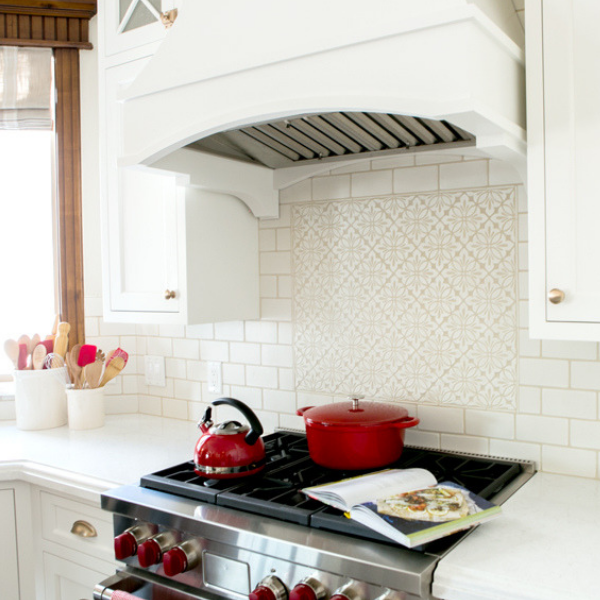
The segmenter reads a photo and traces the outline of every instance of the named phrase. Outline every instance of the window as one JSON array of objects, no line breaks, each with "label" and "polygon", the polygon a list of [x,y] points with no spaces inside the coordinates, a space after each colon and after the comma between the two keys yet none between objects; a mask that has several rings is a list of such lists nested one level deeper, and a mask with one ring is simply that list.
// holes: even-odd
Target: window
[{"label": "window", "polygon": [[[24,333],[30,336],[37,332],[44,338],[51,330],[56,312],[56,297],[55,246],[53,220],[53,149],[54,131],[30,131],[24,130],[0,131],[0,234],[0,259],[3,292],[0,296],[0,340],[16,339]],[[0,376],[6,379],[13,367],[3,351],[0,357]]]}]

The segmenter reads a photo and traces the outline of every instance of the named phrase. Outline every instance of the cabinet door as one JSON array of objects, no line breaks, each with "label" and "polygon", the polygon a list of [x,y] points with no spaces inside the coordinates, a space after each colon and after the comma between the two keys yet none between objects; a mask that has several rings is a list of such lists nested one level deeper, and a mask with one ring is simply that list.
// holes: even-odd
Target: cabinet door
[{"label": "cabinet door", "polygon": [[0,583],[1,597],[9,598],[17,600],[20,598],[18,576],[16,525],[14,494],[12,489],[0,490],[0,537],[1,541],[0,546]]},{"label": "cabinet door", "polygon": [[161,21],[161,13],[171,10],[174,6],[173,0],[107,0],[99,5],[102,16],[102,25],[104,38],[103,51],[104,56],[109,56],[159,41],[166,35],[167,31]]},{"label": "cabinet door", "polygon": [[[531,309],[531,337],[600,340],[600,236],[598,232],[600,212],[598,168],[600,157],[600,40],[596,26],[600,19],[600,3],[595,0],[529,0],[527,7],[528,132]],[[553,288],[564,292],[564,300],[554,304],[548,298]]]},{"label": "cabinet door", "polygon": [[115,571],[111,567],[98,563],[95,568],[73,562],[49,553],[43,553],[45,592],[45,600],[84,600],[91,599],[95,585]]},{"label": "cabinet door", "polygon": [[184,245],[183,217],[179,212],[183,210],[182,191],[177,176],[164,171],[142,167],[122,168],[118,164],[121,117],[119,94],[134,78],[148,60],[142,59],[108,69],[105,74],[104,91],[104,126],[102,159],[103,273],[104,319],[108,321],[160,323],[160,315],[179,315],[183,295]]}]

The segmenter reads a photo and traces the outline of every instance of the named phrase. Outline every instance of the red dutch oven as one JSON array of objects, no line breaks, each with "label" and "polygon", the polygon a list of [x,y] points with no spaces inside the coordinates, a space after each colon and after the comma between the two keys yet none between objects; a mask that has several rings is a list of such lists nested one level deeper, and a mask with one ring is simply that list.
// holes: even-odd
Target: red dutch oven
[{"label": "red dutch oven", "polygon": [[355,396],[351,401],[337,403],[314,407],[306,407],[298,409],[297,414],[304,417],[310,456],[314,462],[324,467],[341,470],[362,470],[386,466],[398,460],[403,452],[405,429],[418,425],[419,419],[408,416],[407,410],[400,406],[371,401],[365,402]]}]

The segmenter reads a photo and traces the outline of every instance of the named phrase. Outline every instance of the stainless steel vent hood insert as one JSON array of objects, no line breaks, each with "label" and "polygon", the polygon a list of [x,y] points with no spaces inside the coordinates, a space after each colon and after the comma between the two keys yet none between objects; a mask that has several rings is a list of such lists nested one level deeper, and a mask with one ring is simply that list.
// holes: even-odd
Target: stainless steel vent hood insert
[{"label": "stainless steel vent hood insert", "polygon": [[378,113],[350,112],[337,112],[318,115],[310,115],[265,123],[214,134],[191,144],[187,147],[252,163],[257,163],[273,169],[326,162],[345,161],[349,159],[367,157],[372,158],[405,152],[456,148],[475,145],[475,137],[463,130],[444,121],[407,116]]}]

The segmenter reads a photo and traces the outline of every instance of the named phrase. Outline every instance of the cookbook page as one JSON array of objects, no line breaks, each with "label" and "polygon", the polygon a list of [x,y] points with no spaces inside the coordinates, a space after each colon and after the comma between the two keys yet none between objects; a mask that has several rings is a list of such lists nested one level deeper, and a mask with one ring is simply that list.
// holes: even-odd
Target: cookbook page
[{"label": "cookbook page", "polygon": [[415,468],[413,469],[393,469],[356,477],[329,484],[307,488],[302,491],[311,497],[344,510],[348,510],[354,505],[375,500],[383,496],[402,493],[437,484],[436,480],[432,473],[424,469]]}]

